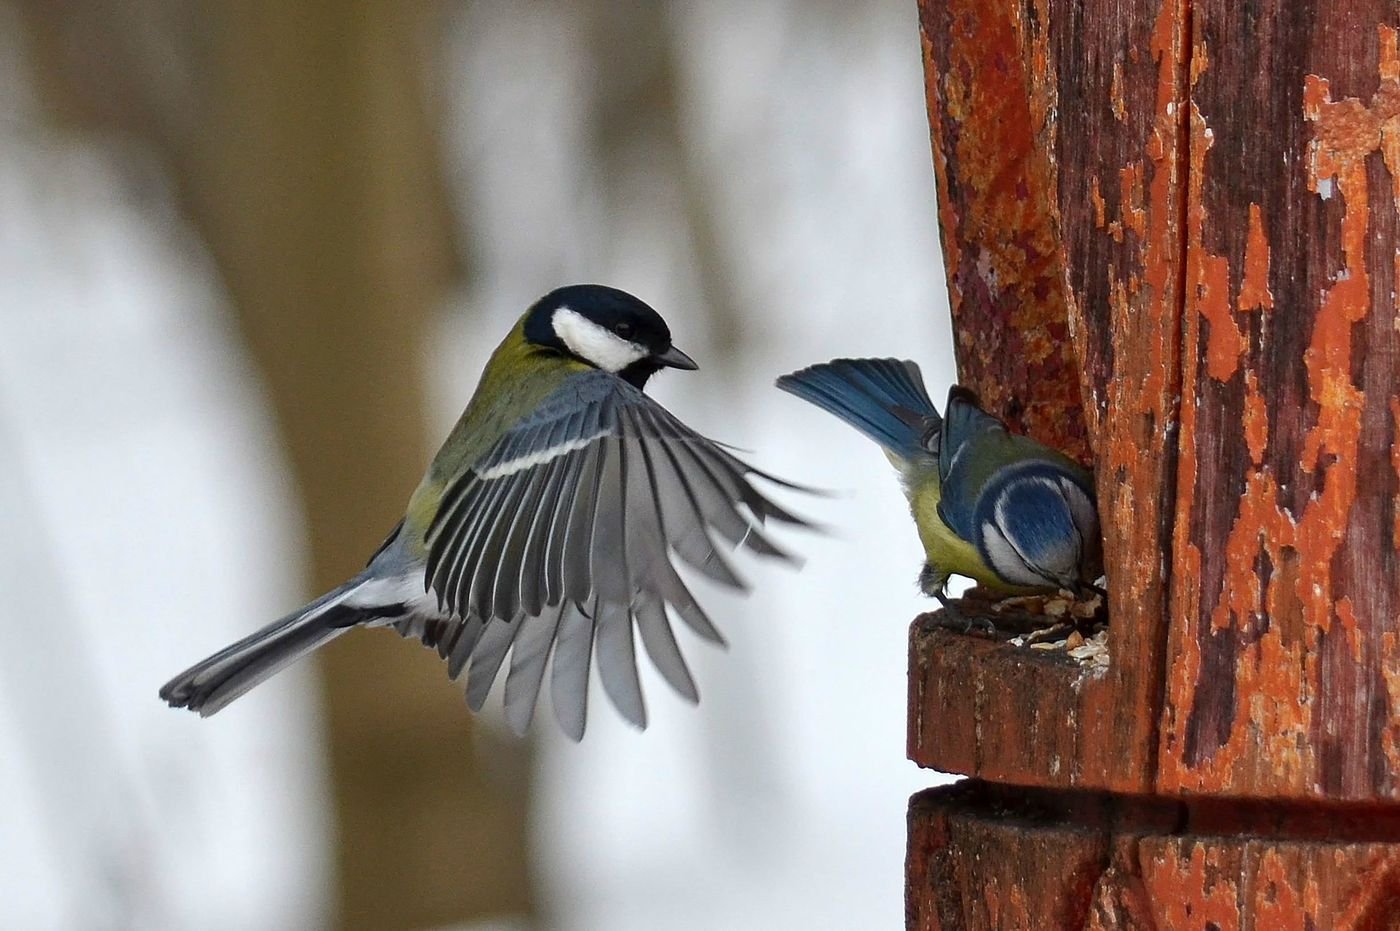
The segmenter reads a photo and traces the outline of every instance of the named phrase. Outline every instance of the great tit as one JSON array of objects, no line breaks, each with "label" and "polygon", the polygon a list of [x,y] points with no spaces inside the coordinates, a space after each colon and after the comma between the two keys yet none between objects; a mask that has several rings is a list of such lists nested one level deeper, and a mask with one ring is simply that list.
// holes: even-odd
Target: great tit
[{"label": "great tit", "polygon": [[891,359],[838,359],[780,377],[777,386],[830,412],[880,445],[900,476],[927,557],[919,582],[925,593],[946,603],[943,591],[951,574],[965,576],[1000,594],[1013,595],[1064,589],[1079,595],[1099,578],[1102,570],[1102,548],[1092,474],[1061,453],[1027,437],[1010,433],[1002,422],[983,411],[973,392],[954,385],[941,418],[929,398],[916,363]]},{"label": "great tit", "polygon": [[406,514],[362,571],[344,584],[177,675],[159,691],[168,704],[210,716],[280,669],[356,626],[389,626],[439,652],[454,680],[467,671],[467,704],[479,711],[509,653],[504,696],[506,720],[518,734],[529,726],[550,657],[552,705],[561,728],[576,741],[584,735],[590,662],[594,655],[604,689],[626,720],[641,728],[647,720],[635,656],[634,627],[653,663],[670,685],[693,704],[699,697],[668,620],[667,607],[701,637],[722,645],[723,639],[682,580],[670,555],[728,587],[745,588],[714,539],[788,562],[795,561],[761,532],[766,520],[807,525],[754,488],[750,476],[797,488],[750,466],[689,428],[641,391],[649,378],[663,368],[697,369],[690,357],[672,345],[669,327],[650,306],[626,292],[595,284],[558,288],[531,306],[491,356],[469,403],[408,503]]}]

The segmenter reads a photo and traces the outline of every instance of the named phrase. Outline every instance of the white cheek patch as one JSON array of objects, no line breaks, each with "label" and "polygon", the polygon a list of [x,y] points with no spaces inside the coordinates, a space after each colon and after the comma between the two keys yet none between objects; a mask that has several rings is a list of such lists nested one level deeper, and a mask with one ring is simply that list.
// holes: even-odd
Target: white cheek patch
[{"label": "white cheek patch", "polygon": [[560,307],[554,313],[551,321],[555,333],[571,352],[605,371],[616,373],[649,356],[650,352],[644,347],[622,338],[567,307]]}]

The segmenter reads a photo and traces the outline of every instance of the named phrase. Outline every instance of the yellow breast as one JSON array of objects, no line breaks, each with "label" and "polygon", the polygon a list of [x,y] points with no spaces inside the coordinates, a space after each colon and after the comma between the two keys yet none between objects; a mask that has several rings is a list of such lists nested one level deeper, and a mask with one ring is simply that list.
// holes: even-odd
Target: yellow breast
[{"label": "yellow breast", "polygon": [[938,513],[940,490],[938,477],[934,474],[906,485],[912,515],[915,520],[928,562],[942,571],[967,577],[992,590],[1005,593],[1023,593],[1036,590],[1008,584],[985,562],[973,544],[958,537],[944,522]]}]

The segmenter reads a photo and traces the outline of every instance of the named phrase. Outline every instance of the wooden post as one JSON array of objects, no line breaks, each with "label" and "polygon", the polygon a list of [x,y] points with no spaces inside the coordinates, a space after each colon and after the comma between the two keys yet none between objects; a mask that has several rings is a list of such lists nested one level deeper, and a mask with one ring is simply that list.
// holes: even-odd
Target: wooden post
[{"label": "wooden post", "polygon": [[1111,604],[1108,669],[937,629],[921,618],[911,629],[909,754],[918,764],[978,778],[959,787],[922,793],[911,802],[908,895],[910,928],[1051,927],[1382,928],[1400,920],[1400,455],[1400,313],[1400,6],[1381,0],[1355,0],[1338,9],[1306,0],[1084,0],[920,0],[929,110],[961,378],[1018,427],[1095,463]]}]

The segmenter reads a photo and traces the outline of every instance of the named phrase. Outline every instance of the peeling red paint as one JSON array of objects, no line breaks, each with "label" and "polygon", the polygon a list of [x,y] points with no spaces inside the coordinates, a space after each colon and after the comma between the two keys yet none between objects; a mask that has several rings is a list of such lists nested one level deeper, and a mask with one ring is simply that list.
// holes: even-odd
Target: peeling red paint
[{"label": "peeling red paint", "polygon": [[1251,460],[1257,468],[1262,462],[1268,439],[1268,415],[1266,402],[1259,388],[1257,376],[1251,369],[1245,373],[1246,385],[1244,416],[1244,433]]},{"label": "peeling red paint", "polygon": [[[1392,435],[1395,439],[1391,449],[1391,456],[1392,468],[1400,479],[1400,398],[1393,397],[1388,401],[1392,419]],[[1393,512],[1392,545],[1396,550],[1400,550],[1400,493],[1392,497]],[[1400,281],[1400,277],[1395,280]]]},{"label": "peeling red paint", "polygon": [[[1230,811],[1254,813],[1218,823],[1203,806],[1154,800],[1138,805],[1088,793],[1071,802],[1060,794],[1027,790],[949,786],[923,791],[910,799],[906,913],[910,931],[947,931],[952,928],[1181,929],[1215,928],[1219,931],[1273,931],[1278,928],[1371,931],[1393,927],[1400,890],[1400,844],[1396,844],[1395,813],[1380,806],[1329,811],[1264,808],[1249,800],[1231,801]],[[1201,819],[1212,819],[1211,827],[1197,827]]]},{"label": "peeling red paint", "polygon": [[[1187,289],[1184,296],[1182,373],[1181,436],[1178,459],[1176,517],[1173,527],[1172,613],[1179,621],[1170,631],[1166,702],[1162,715],[1159,785],[1172,792],[1184,779],[1185,730],[1194,707],[1194,684],[1201,679],[1201,600],[1202,554],[1191,538],[1190,523],[1181,516],[1192,514],[1197,482],[1199,460],[1196,443],[1201,360],[1196,350],[1200,340],[1203,314],[1192,310],[1201,288],[1201,234],[1204,210],[1201,193],[1204,153],[1209,144],[1203,120],[1193,103],[1189,111],[1188,149],[1192,157],[1186,172],[1187,199],[1185,236]],[[1203,47],[1194,47],[1189,75],[1192,87],[1207,64]],[[1228,276],[1217,274],[1215,278],[1228,282]]]},{"label": "peeling red paint", "polygon": [[[1365,832],[1373,814],[1392,814],[1400,794],[1400,632],[1391,589],[1400,535],[1400,340],[1400,317],[1387,284],[1398,281],[1400,212],[1400,50],[1395,29],[1381,28],[1377,91],[1356,51],[1376,54],[1352,26],[1380,8],[1348,9],[1348,29],[1264,11],[1270,28],[1246,35],[1255,15],[1223,0],[1162,6],[1148,44],[1141,28],[1116,52],[1095,9],[1066,44],[1075,58],[1044,64],[1039,45],[1024,51],[1032,74],[1056,74],[1074,87],[1058,117],[1107,157],[1074,160],[1060,191],[1070,329],[1079,350],[1095,445],[1113,598],[1112,670],[1090,687],[1072,688],[1050,666],[944,632],[921,676],[920,732],[957,730],[924,765],[954,758],[983,778],[1026,785],[1136,785],[1101,747],[1122,747],[1134,700],[1162,710],[1147,791],[1189,797],[1186,814],[1162,829],[1120,837],[1118,814],[1100,831],[1077,808],[1060,818],[1096,867],[1086,913],[1048,905],[1069,882],[1064,859],[1046,855],[1041,822],[1008,818],[1004,806],[976,830],[949,814],[928,834],[946,859],[909,882],[925,897],[909,927],[1055,924],[1067,927],[1388,928],[1400,894],[1400,837]],[[1262,831],[1199,817],[1207,794],[1222,811],[1272,797]],[[1158,111],[1147,114],[1140,68],[1150,50],[1162,67]],[[1278,125],[1284,160],[1260,158],[1260,124]],[[1036,2],[992,6],[1044,25],[1051,20]],[[1317,71],[1279,91],[1268,82],[1301,62]],[[1164,677],[1144,701],[1123,670]],[[1179,436],[1174,473],[1148,460]],[[1326,822],[1305,840],[1282,834],[1304,817]],[[1334,833],[1347,816],[1363,826],[1354,843]],[[1245,81],[1226,71],[1258,61],[1258,75]],[[1130,4],[1105,17],[1115,24],[1144,10]],[[1276,104],[1301,96],[1301,106],[1281,115]],[[1160,598],[1164,570],[1170,573],[1170,605]],[[1095,116],[1075,123],[1063,114],[1088,110]],[[1086,793],[1055,793],[1076,807]],[[1180,387],[1179,433],[1171,396]],[[1100,69],[1080,84],[1075,68]]]},{"label": "peeling red paint", "polygon": [[[1211,377],[1225,383],[1234,376],[1246,347],[1245,339],[1236,321],[1229,291],[1229,264],[1225,258],[1211,254],[1202,246],[1202,235],[1206,222],[1206,213],[1200,187],[1203,182],[1205,157],[1212,143],[1212,134],[1194,100],[1190,106],[1190,168],[1188,173],[1187,244],[1188,304],[1192,304],[1207,322],[1206,370]],[[1201,69],[1193,66],[1193,74],[1199,74]]]},{"label": "peeling red paint", "polygon": [[1339,625],[1346,633],[1351,646],[1352,657],[1355,662],[1360,663],[1362,659],[1362,650],[1360,641],[1357,636],[1357,620],[1353,603],[1350,597],[1344,596],[1337,600],[1336,607],[1336,614]]},{"label": "peeling red paint", "polygon": [[[1291,514],[1280,503],[1284,494],[1267,456],[1271,424],[1257,369],[1260,347],[1251,347],[1240,322],[1244,314],[1273,312],[1267,219],[1258,204],[1250,205],[1239,298],[1231,308],[1229,259],[1207,252],[1202,235],[1211,221],[1204,206],[1205,154],[1212,141],[1211,130],[1193,103],[1187,222],[1188,274],[1181,457],[1179,471],[1174,590],[1179,628],[1173,628],[1162,748],[1162,787],[1173,790],[1309,795],[1321,786],[1315,718],[1323,684],[1319,653],[1323,637],[1343,633],[1352,658],[1360,666],[1376,662],[1363,631],[1394,620],[1361,616],[1353,599],[1334,594],[1333,572],[1358,496],[1358,460],[1365,396],[1354,382],[1354,331],[1372,310],[1366,251],[1371,220],[1366,159],[1381,150],[1389,166],[1400,153],[1400,65],[1394,29],[1381,28],[1380,88],[1368,104],[1352,97],[1333,101],[1327,79],[1307,74],[1303,90],[1304,115],[1314,128],[1306,166],[1309,191],[1337,198],[1341,206],[1340,241],[1344,270],[1323,290],[1301,360],[1316,418],[1303,435],[1301,468],[1322,474],[1319,491]],[[1251,464],[1223,550],[1226,582],[1213,605],[1202,606],[1199,573],[1204,558],[1190,535],[1198,484],[1196,447],[1202,376],[1224,383],[1244,366],[1242,426]],[[1234,637],[1232,707],[1224,708],[1229,733],[1200,760],[1185,759],[1185,727],[1196,709],[1205,642],[1220,637]],[[1391,450],[1392,465],[1400,476],[1400,443]],[[1400,425],[1400,404],[1390,399],[1391,420]],[[1391,540],[1400,547],[1400,516],[1397,512]],[[1254,624],[1261,611],[1270,623],[1261,633]],[[1257,568],[1262,557],[1271,570],[1261,578]],[[1388,680],[1394,705],[1399,678]],[[1195,64],[1193,76],[1205,74],[1206,64]],[[1204,335],[1204,359],[1195,356]]]},{"label": "peeling red paint", "polygon": [[1238,928],[1240,887],[1237,852],[1206,843],[1185,839],[1176,839],[1160,843],[1154,839],[1148,843],[1143,865],[1143,881],[1157,906],[1154,910],[1157,926],[1164,928],[1201,928],[1213,926],[1221,930]]},{"label": "peeling red paint", "polygon": [[[1380,124],[1400,112],[1400,87],[1394,78],[1384,79],[1370,109],[1354,98],[1332,102],[1327,80],[1314,75],[1305,76],[1304,111],[1317,133],[1309,151],[1309,189],[1317,191],[1322,180],[1332,178],[1344,205],[1341,236],[1346,272],[1325,291],[1315,319],[1313,335],[1304,357],[1310,394],[1319,407],[1317,423],[1305,436],[1302,467],[1311,472],[1323,467],[1322,456],[1329,457],[1323,489],[1298,520],[1299,571],[1296,591],[1307,623],[1326,632],[1332,627],[1332,562],[1340,547],[1357,494],[1357,463],[1364,395],[1352,381],[1353,327],[1370,313],[1370,284],[1365,255],[1370,209],[1365,159],[1380,147]],[[1354,615],[1349,626],[1354,651],[1359,649]],[[1382,29],[1382,48],[1388,32],[1393,50],[1395,31]],[[1367,626],[1382,620],[1366,618]]]},{"label": "peeling red paint", "polygon": [[1127,107],[1123,85],[1123,72],[1121,62],[1114,62],[1110,88],[1110,104],[1114,117],[1120,122],[1126,121],[1127,113]]},{"label": "peeling red paint", "polygon": [[[927,32],[921,29],[921,42],[925,59],[926,90],[937,199],[937,206],[940,229],[946,231],[956,230],[958,226],[957,210],[949,189],[949,170],[943,142],[945,135],[942,119],[943,108],[938,103],[939,92],[936,69],[932,67],[933,49]],[[945,269],[955,269],[961,266],[961,252],[957,237],[946,232],[940,237],[944,256]],[[950,293],[951,299],[956,300],[956,293]]]},{"label": "peeling red paint", "polygon": [[[1178,379],[1184,80],[1184,4],[1176,0],[1115,19],[1115,31],[1091,37],[1102,49],[1089,79],[1095,90],[1075,85],[1075,95],[1105,91],[1116,60],[1123,120],[1098,111],[1103,147],[1083,144],[1086,128],[1076,123],[1070,140],[1058,82],[1067,49],[1049,27],[1059,13],[1043,0],[1020,4],[988,4],[981,0],[924,0],[920,5],[940,195],[954,198],[940,214],[944,243],[957,243],[948,267],[960,372],[996,406],[1011,397],[1048,399],[1042,411],[1024,416],[1028,429],[1067,404],[1084,417],[1095,455],[1102,507],[1115,516],[1104,521],[1117,623],[1123,626],[1122,663],[1085,683],[1045,670],[1046,687],[1080,710],[1075,721],[999,704],[994,694],[1020,694],[1006,679],[1016,667],[982,655],[966,681],[948,672],[949,649],[911,668],[911,703],[925,723],[911,724],[910,754],[921,763],[1044,784],[1097,785],[1138,792],[1149,790],[1166,616],[1163,547],[1170,509],[1171,449],[1174,443]],[[1072,734],[1092,718],[1113,718],[1111,739],[1077,743]],[[1095,270],[1092,288],[1074,279],[1089,249],[1113,251]],[[1072,361],[1079,391],[1063,392],[1054,364]],[[970,706],[953,681],[970,684],[988,699]],[[1132,63],[1107,52],[1131,34]],[[1062,168],[1077,181],[1072,207],[1058,176]],[[1039,265],[1024,260],[1028,247],[1046,257]],[[1043,358],[1050,378],[1024,364]]]},{"label": "peeling red paint", "polygon": [[1120,169],[1120,185],[1122,193],[1121,216],[1125,227],[1139,236],[1146,234],[1147,212],[1144,205],[1143,176],[1143,166],[1139,163],[1132,163]]},{"label": "peeling red paint", "polygon": [[[1400,707],[1400,635],[1394,632],[1389,631],[1382,633],[1380,646],[1381,664],[1380,673],[1390,707]],[[1383,754],[1392,767],[1400,765],[1400,733],[1394,728],[1387,728],[1382,731],[1381,738]]]},{"label": "peeling red paint", "polygon": [[[1012,11],[976,0],[953,0],[921,6],[928,102],[940,201],[940,219],[955,327],[960,380],[977,390],[985,404],[1016,427],[1087,462],[1090,457],[1081,399],[1078,363],[1070,340],[1060,244],[1054,216],[1053,170],[1046,147],[1045,125],[1054,107],[1044,97],[1045,37],[1030,34],[1024,6]],[[1050,15],[1044,2],[1033,8],[1036,17]]]},{"label": "peeling red paint", "polygon": [[1273,309],[1273,295],[1269,288],[1268,279],[1270,268],[1270,252],[1262,218],[1261,207],[1257,204],[1251,204],[1249,211],[1249,230],[1244,261],[1244,276],[1238,302],[1238,310]]},{"label": "peeling red paint", "polygon": [[[1122,220],[1138,235],[1133,260],[1109,268],[1109,331],[1114,334],[1114,351],[1123,368],[1103,384],[1106,401],[1098,442],[1101,506],[1106,507],[1105,546],[1107,568],[1114,599],[1115,630],[1128,630],[1126,662],[1114,669],[1134,690],[1119,696],[1152,696],[1160,689],[1160,642],[1153,639],[1167,611],[1162,559],[1163,513],[1170,508],[1166,456],[1144,457],[1144,451],[1169,449],[1176,419],[1180,337],[1176,311],[1180,298],[1181,225],[1185,142],[1180,109],[1185,92],[1183,63],[1185,43],[1183,6],[1168,1],[1157,10],[1146,45],[1156,69],[1151,121],[1146,138],[1136,143],[1145,157],[1118,166]],[[1160,487],[1162,494],[1142,493]]]}]

